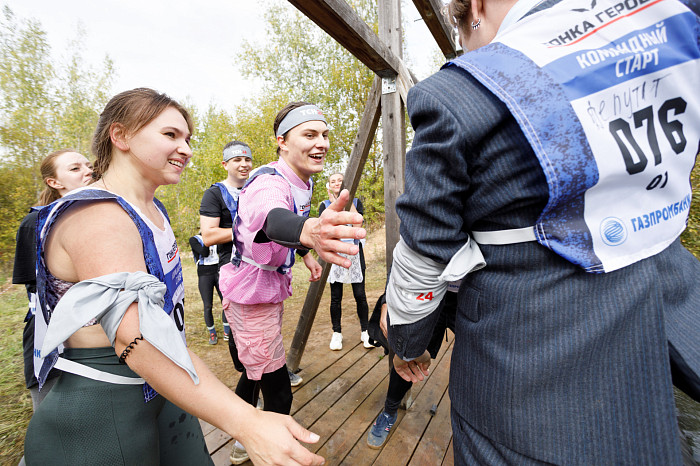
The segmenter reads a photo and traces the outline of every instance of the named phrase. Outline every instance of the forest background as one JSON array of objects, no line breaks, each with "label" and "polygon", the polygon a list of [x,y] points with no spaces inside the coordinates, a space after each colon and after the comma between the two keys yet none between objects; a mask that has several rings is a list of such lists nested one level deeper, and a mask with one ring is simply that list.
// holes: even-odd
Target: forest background
[{"label": "forest background", "polygon": [[[192,114],[196,130],[192,139],[193,157],[179,184],[161,187],[156,194],[168,209],[180,245],[198,231],[199,204],[203,190],[226,175],[221,166],[221,149],[229,141],[235,139],[247,142],[252,148],[256,167],[276,159],[276,145],[271,126],[277,111],[290,101],[303,100],[316,103],[324,110],[331,128],[331,147],[324,172],[314,178],[317,184],[312,201],[312,213],[326,196],[325,176],[337,171],[344,173],[374,74],[287,2],[261,2],[266,31],[265,44],[245,41],[235,60],[246,77],[260,83],[259,90],[229,112],[213,104],[203,110],[189,101],[182,102]],[[99,67],[86,62],[80,52],[87,38],[79,28],[62,62],[53,58],[46,33],[38,21],[28,18],[19,18],[5,5],[0,16],[0,181],[0,280],[7,281],[13,260],[17,227],[31,205],[35,205],[43,185],[39,173],[39,165],[43,157],[56,149],[70,147],[91,158],[90,142],[100,111],[113,93],[111,87],[119,67],[106,55]],[[366,224],[370,230],[384,223],[384,183],[380,125],[361,177],[358,193],[364,204]],[[683,238],[685,245],[699,257],[700,245],[697,234],[700,224],[699,191],[695,189],[689,224]],[[376,2],[372,0],[350,0],[350,4],[370,26],[377,30]],[[445,59],[437,53],[432,59],[436,71]],[[693,186],[697,186],[698,168],[693,173]],[[406,140],[410,145],[411,131],[409,126]]]},{"label": "forest background", "polygon": [[[276,159],[276,143],[272,130],[273,117],[288,102],[302,100],[315,103],[324,110],[331,130],[331,146],[323,173],[315,176],[316,187],[312,201],[312,216],[321,201],[326,198],[325,181],[329,173],[344,172],[354,142],[374,74],[287,2],[261,2],[266,31],[264,44],[245,41],[235,59],[244,76],[255,81],[259,90],[231,110],[225,110],[214,104],[202,109],[186,99],[183,103],[193,116],[195,131],[191,142],[194,155],[178,184],[159,188],[156,195],[168,209],[178,241],[182,244],[199,229],[199,205],[203,191],[213,183],[226,178],[220,162],[223,145],[234,139],[246,141],[252,148],[255,168]],[[40,161],[53,150],[70,147],[91,158],[90,141],[100,112],[114,92],[111,87],[119,67],[107,55],[98,66],[86,62],[81,52],[89,38],[78,28],[66,59],[54,59],[47,36],[38,20],[18,17],[5,5],[0,16],[0,181],[0,278],[4,283],[11,272],[17,227],[30,206],[34,205],[43,186],[39,171]],[[384,223],[384,184],[380,126],[365,166],[357,193],[364,203],[366,224],[371,230]],[[370,26],[377,30],[376,2],[371,0],[351,0],[350,4]],[[433,59],[436,70],[443,60],[437,54]]]}]

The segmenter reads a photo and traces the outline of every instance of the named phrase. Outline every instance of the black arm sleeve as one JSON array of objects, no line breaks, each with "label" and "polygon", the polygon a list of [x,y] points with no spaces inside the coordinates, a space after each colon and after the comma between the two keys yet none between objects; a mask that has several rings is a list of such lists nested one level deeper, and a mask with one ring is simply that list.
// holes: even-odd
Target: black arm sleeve
[{"label": "black arm sleeve", "polygon": [[189,243],[194,253],[201,257],[207,257],[210,251],[209,247],[203,246],[194,236],[189,239]]},{"label": "black arm sleeve", "polygon": [[[272,241],[286,247],[295,248],[308,249],[300,243],[300,237],[304,224],[308,218],[300,216],[293,212],[283,208],[274,208],[269,212],[263,227],[266,236]],[[258,239],[257,235],[255,241],[259,243]]]}]

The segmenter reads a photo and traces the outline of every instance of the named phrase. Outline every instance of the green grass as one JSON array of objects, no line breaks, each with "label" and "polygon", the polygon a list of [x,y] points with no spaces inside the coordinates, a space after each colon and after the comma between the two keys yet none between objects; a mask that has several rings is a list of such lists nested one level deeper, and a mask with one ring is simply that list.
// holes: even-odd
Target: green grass
[{"label": "green grass", "polygon": [[3,408],[0,412],[0,464],[16,464],[22,455],[25,431],[32,413],[32,405],[29,391],[25,388],[22,351],[22,333],[24,326],[23,320],[27,310],[27,296],[23,286],[11,285],[7,281],[0,292],[0,368],[0,404]]}]

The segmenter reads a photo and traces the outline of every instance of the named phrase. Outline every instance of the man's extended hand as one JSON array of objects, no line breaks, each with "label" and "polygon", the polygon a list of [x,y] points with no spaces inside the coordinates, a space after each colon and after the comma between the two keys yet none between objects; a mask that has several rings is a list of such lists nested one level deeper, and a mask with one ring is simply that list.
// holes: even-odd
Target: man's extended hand
[{"label": "man's extended hand", "polygon": [[429,367],[431,363],[430,353],[426,350],[421,356],[411,361],[405,361],[394,354],[393,364],[396,371],[403,379],[414,383],[422,380],[429,375]]},{"label": "man's extended hand", "polygon": [[309,218],[304,224],[300,237],[300,241],[306,248],[313,248],[324,261],[349,268],[351,264],[350,260],[337,254],[342,253],[353,256],[359,252],[359,248],[356,244],[341,242],[340,238],[361,239],[366,238],[366,229],[347,225],[352,224],[362,224],[363,218],[359,213],[345,211],[344,208],[349,199],[349,193],[345,188],[331,205],[324,210],[320,218]]}]

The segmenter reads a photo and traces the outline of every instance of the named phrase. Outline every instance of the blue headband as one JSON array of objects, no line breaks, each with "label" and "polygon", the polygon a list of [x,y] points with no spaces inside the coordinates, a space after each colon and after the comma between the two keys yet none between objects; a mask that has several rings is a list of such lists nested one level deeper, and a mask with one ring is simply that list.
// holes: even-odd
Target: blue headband
[{"label": "blue headband", "polygon": [[310,121],[322,121],[326,123],[323,113],[317,106],[310,104],[293,109],[284,117],[279,126],[276,133],[277,137],[282,136],[295,127],[303,123]]},{"label": "blue headband", "polygon": [[235,144],[224,149],[223,154],[223,161],[227,161],[235,157],[247,157],[252,159],[252,150],[247,145],[243,144]]}]

